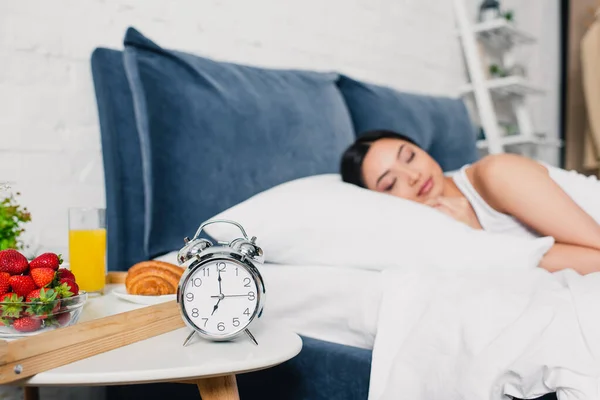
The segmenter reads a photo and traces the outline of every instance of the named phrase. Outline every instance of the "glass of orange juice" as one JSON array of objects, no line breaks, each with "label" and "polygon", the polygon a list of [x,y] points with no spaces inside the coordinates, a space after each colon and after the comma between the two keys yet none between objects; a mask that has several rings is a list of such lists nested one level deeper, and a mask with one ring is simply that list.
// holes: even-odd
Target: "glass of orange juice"
[{"label": "glass of orange juice", "polygon": [[103,294],[105,285],[106,275],[106,233],[105,210],[101,208],[69,208],[69,257],[70,269],[76,277],[79,288],[91,294]]}]

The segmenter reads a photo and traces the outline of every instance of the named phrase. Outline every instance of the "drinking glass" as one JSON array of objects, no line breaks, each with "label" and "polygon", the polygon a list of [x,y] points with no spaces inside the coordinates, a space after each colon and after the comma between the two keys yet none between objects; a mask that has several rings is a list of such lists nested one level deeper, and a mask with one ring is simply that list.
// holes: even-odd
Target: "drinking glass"
[{"label": "drinking glass", "polygon": [[68,222],[69,228],[69,256],[70,268],[75,276],[80,290],[84,290],[91,294],[103,294],[105,285],[106,275],[106,234],[105,209],[101,208],[69,208]]}]

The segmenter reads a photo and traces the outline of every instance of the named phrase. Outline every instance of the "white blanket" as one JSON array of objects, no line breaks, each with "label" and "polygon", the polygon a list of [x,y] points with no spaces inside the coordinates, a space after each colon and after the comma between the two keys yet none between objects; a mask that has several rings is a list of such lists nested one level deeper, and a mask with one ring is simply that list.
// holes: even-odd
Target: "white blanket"
[{"label": "white blanket", "polygon": [[418,271],[412,270],[383,272],[386,285],[379,313],[378,331],[374,346],[369,400],[407,399],[416,400],[465,400],[508,399],[507,395],[525,399],[538,397],[548,392],[557,392],[558,400],[600,399],[600,273],[581,276],[570,270],[552,274],[538,268],[525,271]]}]

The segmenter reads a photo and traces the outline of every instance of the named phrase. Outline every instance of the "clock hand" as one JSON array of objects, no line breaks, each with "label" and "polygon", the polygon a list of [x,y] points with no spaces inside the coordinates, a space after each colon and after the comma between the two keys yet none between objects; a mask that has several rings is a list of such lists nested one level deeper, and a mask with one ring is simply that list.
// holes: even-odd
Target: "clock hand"
[{"label": "clock hand", "polygon": [[[248,294],[242,294],[238,295],[223,295],[224,298],[231,297],[248,297]],[[209,296],[212,298],[219,298],[222,296]]]},{"label": "clock hand", "polygon": [[221,272],[218,268],[217,266],[218,272],[218,279],[219,291],[220,295],[222,295],[221,282],[221,277],[220,272]]},{"label": "clock hand", "polygon": [[220,296],[216,296],[220,298],[219,299],[213,308],[213,310],[211,314],[211,317],[217,309],[219,304],[222,299],[222,297]]},{"label": "clock hand", "polygon": [[218,308],[220,302],[224,297],[222,293],[221,282],[222,281],[220,273],[222,271],[220,271],[217,266],[218,274],[218,279],[219,291],[220,295],[218,296],[210,296],[213,297],[218,297],[219,299],[213,308],[211,315],[211,317]]}]

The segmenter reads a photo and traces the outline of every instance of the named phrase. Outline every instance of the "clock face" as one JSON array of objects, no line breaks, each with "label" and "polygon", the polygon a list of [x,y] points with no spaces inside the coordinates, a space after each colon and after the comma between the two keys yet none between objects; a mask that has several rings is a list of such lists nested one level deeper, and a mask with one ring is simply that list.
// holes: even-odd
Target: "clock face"
[{"label": "clock face", "polygon": [[201,267],[195,270],[188,278],[183,289],[183,298],[184,308],[189,319],[203,333],[213,336],[223,336],[232,335],[244,329],[250,322],[258,306],[258,291],[256,281],[244,265],[231,260],[215,260],[206,263]]}]

